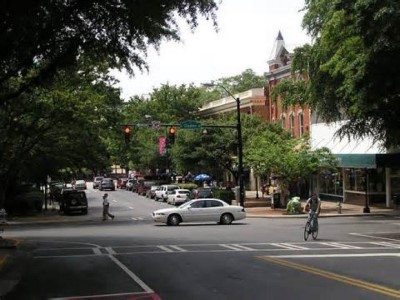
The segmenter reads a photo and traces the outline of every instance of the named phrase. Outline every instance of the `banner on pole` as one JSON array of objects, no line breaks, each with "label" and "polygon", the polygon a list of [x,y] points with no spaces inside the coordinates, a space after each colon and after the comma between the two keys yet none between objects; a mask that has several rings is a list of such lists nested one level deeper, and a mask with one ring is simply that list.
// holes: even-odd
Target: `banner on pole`
[{"label": "banner on pole", "polygon": [[165,155],[166,153],[166,137],[159,137],[159,151],[160,155]]}]

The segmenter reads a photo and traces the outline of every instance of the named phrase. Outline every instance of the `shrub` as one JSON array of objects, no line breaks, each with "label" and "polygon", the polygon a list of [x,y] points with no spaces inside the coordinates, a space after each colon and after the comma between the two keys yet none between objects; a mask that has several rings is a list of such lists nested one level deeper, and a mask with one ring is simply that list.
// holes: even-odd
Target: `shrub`
[{"label": "shrub", "polygon": [[18,194],[12,200],[7,202],[7,206],[6,210],[10,213],[17,214],[24,214],[42,211],[44,200],[44,195],[42,191],[38,190],[31,190],[31,191]]},{"label": "shrub", "polygon": [[294,197],[288,202],[287,207],[287,213],[290,214],[300,214],[301,212],[301,206],[300,197]]},{"label": "shrub", "polygon": [[192,190],[197,188],[197,185],[193,183],[180,183],[182,184],[178,184],[180,188],[185,189],[187,189]]},{"label": "shrub", "polygon": [[232,200],[235,199],[235,196],[233,191],[231,190],[219,189],[215,189],[217,190],[213,190],[213,196],[216,198],[220,199],[229,204],[232,204]]}]

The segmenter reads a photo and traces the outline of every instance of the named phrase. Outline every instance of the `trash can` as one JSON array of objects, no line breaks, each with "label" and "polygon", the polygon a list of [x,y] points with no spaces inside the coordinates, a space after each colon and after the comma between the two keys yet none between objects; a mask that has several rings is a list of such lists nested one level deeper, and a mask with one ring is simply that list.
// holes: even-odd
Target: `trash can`
[{"label": "trash can", "polygon": [[273,196],[273,208],[281,208],[280,193],[274,193]]}]

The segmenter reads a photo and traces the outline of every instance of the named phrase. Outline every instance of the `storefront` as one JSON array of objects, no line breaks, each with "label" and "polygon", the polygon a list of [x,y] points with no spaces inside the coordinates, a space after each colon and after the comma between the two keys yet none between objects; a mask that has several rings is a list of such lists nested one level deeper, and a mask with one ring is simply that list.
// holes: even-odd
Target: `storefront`
[{"label": "storefront", "polygon": [[336,154],[339,161],[339,167],[336,173],[320,173],[314,177],[313,184],[318,187],[319,194],[322,199],[329,200],[341,201],[349,203],[374,205],[379,204],[383,204],[388,207],[392,207],[397,198],[400,198],[400,154]]}]

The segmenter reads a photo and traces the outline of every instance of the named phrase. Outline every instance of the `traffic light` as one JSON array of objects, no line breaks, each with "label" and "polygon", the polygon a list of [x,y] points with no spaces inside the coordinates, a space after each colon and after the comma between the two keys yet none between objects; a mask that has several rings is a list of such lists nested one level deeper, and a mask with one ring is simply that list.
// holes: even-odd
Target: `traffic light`
[{"label": "traffic light", "polygon": [[169,141],[171,145],[174,144],[175,140],[176,128],[174,127],[170,127],[169,130]]},{"label": "traffic light", "polygon": [[124,126],[124,133],[125,143],[128,144],[130,142],[131,128],[128,126]]}]

